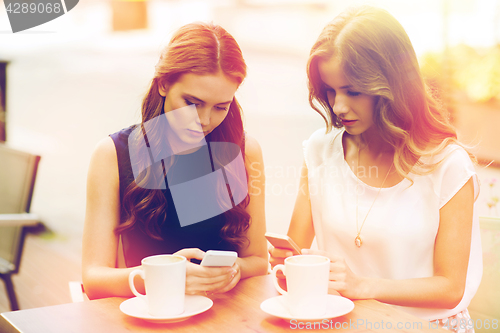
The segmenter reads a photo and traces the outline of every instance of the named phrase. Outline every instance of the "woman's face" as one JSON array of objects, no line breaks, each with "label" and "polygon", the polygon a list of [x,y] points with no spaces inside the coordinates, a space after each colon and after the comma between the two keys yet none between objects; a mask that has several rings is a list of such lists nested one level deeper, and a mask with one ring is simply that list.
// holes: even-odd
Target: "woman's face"
[{"label": "woman's face", "polygon": [[345,75],[341,68],[339,57],[332,57],[327,60],[320,60],[318,63],[318,70],[326,90],[328,101],[335,114],[340,120],[349,134],[354,135],[359,135],[369,130],[376,130],[373,119],[375,110],[375,97],[353,90],[353,87],[349,84]]},{"label": "woman's face", "polygon": [[[167,119],[171,130],[167,134],[170,143],[175,146],[177,151],[183,151],[183,146],[187,149],[191,148],[202,140],[205,136],[211,132],[224,120],[228,113],[229,108],[239,84],[226,76],[221,72],[216,74],[204,75],[198,75],[190,73],[184,74],[172,85],[168,87],[160,87],[159,90],[160,95],[165,97],[164,110]],[[190,105],[196,106],[196,113],[194,108],[185,108]],[[183,107],[183,110],[177,110]]]}]

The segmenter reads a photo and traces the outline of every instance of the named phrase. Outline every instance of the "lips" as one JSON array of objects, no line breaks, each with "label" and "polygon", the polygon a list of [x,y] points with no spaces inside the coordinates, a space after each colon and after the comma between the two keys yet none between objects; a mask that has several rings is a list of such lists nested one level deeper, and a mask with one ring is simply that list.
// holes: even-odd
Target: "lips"
[{"label": "lips", "polygon": [[195,130],[188,129],[188,131],[191,135],[196,136],[201,136],[199,137],[206,135],[204,134],[206,133]]},{"label": "lips", "polygon": [[343,125],[346,126],[350,126],[354,124],[354,123],[358,121],[356,120],[352,120],[340,119]]}]

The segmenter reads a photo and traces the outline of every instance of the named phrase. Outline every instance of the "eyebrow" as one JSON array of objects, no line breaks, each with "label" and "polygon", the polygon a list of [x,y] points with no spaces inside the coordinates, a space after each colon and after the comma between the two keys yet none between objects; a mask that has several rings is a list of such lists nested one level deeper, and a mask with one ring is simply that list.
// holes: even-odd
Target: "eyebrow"
[{"label": "eyebrow", "polygon": [[[185,98],[188,98],[196,100],[196,101],[205,104],[203,103],[207,103],[206,102],[192,95],[188,94],[183,94],[184,99]],[[215,105],[228,104],[232,102],[232,101],[233,100],[225,102],[218,103]]]},{"label": "eyebrow", "polygon": [[[342,86],[338,89],[348,89],[352,88],[352,85],[345,85],[343,86]],[[333,88],[328,85],[329,84],[324,83],[324,84],[326,87],[334,90]]]}]

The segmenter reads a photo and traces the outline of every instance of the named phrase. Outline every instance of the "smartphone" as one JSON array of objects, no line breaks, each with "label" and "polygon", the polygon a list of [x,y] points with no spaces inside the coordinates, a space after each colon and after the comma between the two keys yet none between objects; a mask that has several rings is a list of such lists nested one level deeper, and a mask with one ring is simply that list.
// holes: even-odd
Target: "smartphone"
[{"label": "smartphone", "polygon": [[294,255],[297,255],[301,254],[301,250],[297,244],[288,236],[274,233],[267,232],[265,235],[266,239],[275,247],[278,248],[282,248],[290,250]]},{"label": "smartphone", "polygon": [[237,252],[231,251],[208,250],[200,264],[200,265],[205,266],[214,266],[218,267],[225,266],[232,266],[235,262],[238,256]]}]

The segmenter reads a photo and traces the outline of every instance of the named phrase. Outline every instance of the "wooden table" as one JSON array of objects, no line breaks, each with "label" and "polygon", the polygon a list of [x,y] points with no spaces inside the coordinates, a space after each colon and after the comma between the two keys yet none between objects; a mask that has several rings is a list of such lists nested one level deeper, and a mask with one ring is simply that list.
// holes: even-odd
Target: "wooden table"
[{"label": "wooden table", "polygon": [[[156,332],[163,331],[215,333],[236,332],[280,332],[301,330],[299,324],[268,315],[259,308],[262,301],[278,295],[273,285],[270,275],[243,279],[230,293],[211,295],[214,305],[210,310],[179,323],[157,324],[126,316],[119,309],[119,305],[126,299],[117,297],[24,310],[1,313],[0,318],[0,332],[4,333],[18,332],[35,333],[102,332],[106,333],[133,332]],[[317,324],[316,328],[320,331],[327,329],[352,332],[447,332],[431,325],[427,322],[388,305],[372,300],[355,301],[355,309],[349,314]],[[301,323],[304,331],[315,331],[306,327],[307,323]]]}]

